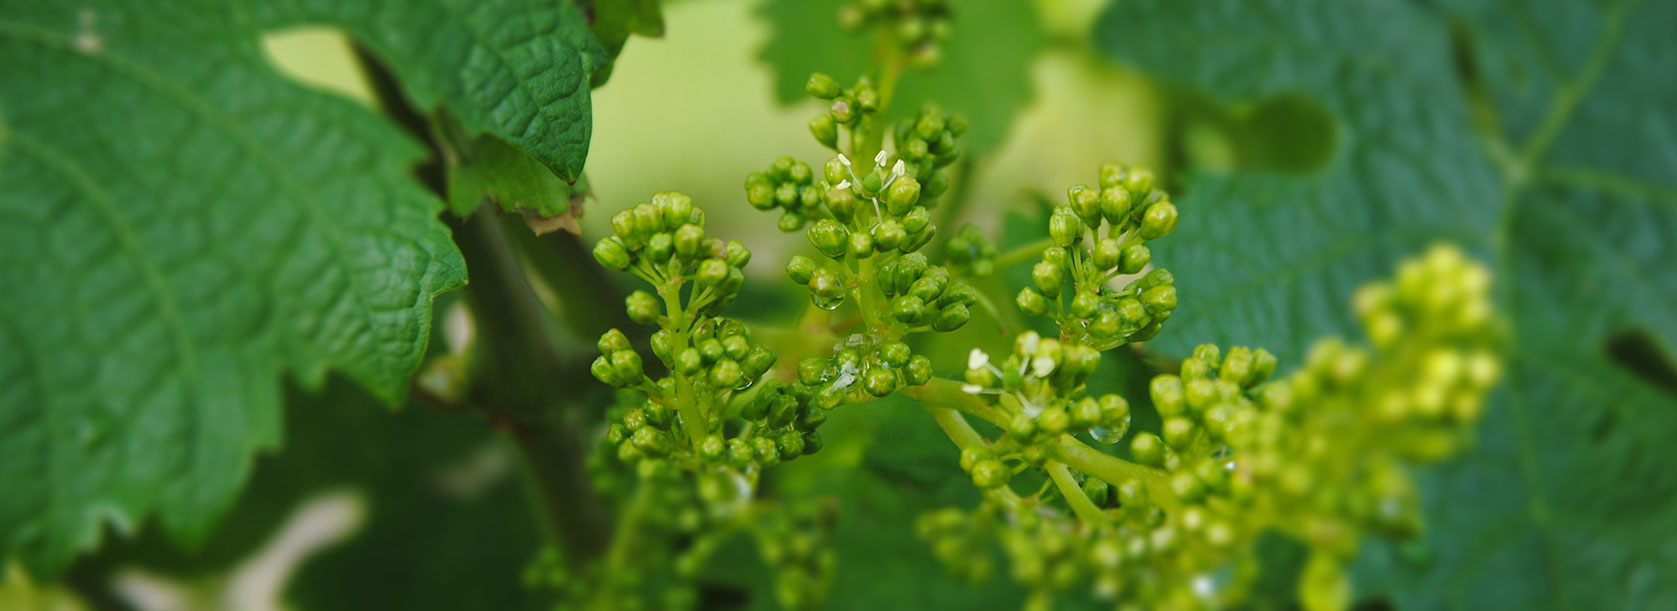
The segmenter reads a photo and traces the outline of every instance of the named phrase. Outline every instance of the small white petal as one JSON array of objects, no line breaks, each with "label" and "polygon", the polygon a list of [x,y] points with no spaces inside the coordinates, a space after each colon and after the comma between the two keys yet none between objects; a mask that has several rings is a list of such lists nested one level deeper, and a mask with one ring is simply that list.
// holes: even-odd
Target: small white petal
[{"label": "small white petal", "polygon": [[969,354],[968,365],[968,369],[978,369],[986,366],[989,361],[988,355],[980,349],[974,348]]},{"label": "small white petal", "polygon": [[1038,377],[1046,377],[1053,372],[1057,365],[1053,359],[1049,357],[1044,356],[1033,359],[1032,363],[1034,375]]}]

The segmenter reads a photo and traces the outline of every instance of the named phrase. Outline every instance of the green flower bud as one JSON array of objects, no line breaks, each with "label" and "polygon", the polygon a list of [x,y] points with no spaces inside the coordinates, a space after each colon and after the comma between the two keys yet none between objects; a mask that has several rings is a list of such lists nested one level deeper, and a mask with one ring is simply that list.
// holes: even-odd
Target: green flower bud
[{"label": "green flower bud", "polygon": [[808,285],[814,273],[819,266],[814,260],[802,255],[794,255],[789,261],[787,268],[787,272],[792,281],[800,285]]},{"label": "green flower bud", "polygon": [[896,219],[887,219],[872,228],[872,235],[877,246],[882,250],[888,250],[898,248],[907,238],[907,232]]},{"label": "green flower bud", "polygon": [[650,234],[661,230],[662,216],[658,209],[647,203],[636,204],[632,210],[635,231],[642,239],[646,239]]},{"label": "green flower bud", "polygon": [[1132,441],[1131,448],[1132,457],[1140,464],[1157,467],[1162,465],[1164,460],[1164,449],[1162,440],[1156,435],[1149,432],[1138,433]]},{"label": "green flower bud", "polygon": [[838,301],[842,301],[844,290],[842,282],[834,273],[825,268],[818,268],[814,273],[809,284],[810,289],[813,295],[818,298],[818,305],[825,303],[830,303],[836,307]]},{"label": "green flower bud", "polygon": [[1059,435],[1067,431],[1071,424],[1071,418],[1064,406],[1054,406],[1043,410],[1036,418],[1037,429],[1050,436]]},{"label": "green flower bud", "polygon": [[1260,348],[1253,353],[1253,357],[1252,372],[1249,380],[1251,384],[1256,384],[1270,377],[1273,373],[1277,365],[1277,361],[1276,356],[1264,349]]},{"label": "green flower bud", "polygon": [[907,384],[916,386],[926,384],[932,378],[932,365],[930,359],[922,355],[914,355],[909,361],[903,372],[904,379]]},{"label": "green flower bud", "polygon": [[1150,250],[1147,246],[1140,244],[1135,244],[1123,250],[1120,266],[1123,274],[1135,274],[1143,270],[1150,261]]},{"label": "green flower bud", "polygon": [[1000,461],[993,459],[984,459],[973,464],[972,477],[974,484],[978,487],[986,490],[1004,486],[1011,477],[1009,469]]},{"label": "green flower bud", "polygon": [[1122,253],[1117,240],[1109,237],[1097,241],[1092,251],[1092,257],[1096,265],[1103,270],[1115,268],[1119,265]]},{"label": "green flower bud", "polygon": [[1169,201],[1161,201],[1154,204],[1147,209],[1140,228],[1140,234],[1145,239],[1156,239],[1170,234],[1176,227],[1178,221],[1177,210]]},{"label": "green flower bud", "polygon": [[704,359],[706,363],[712,363],[726,356],[727,351],[721,340],[714,337],[710,337],[697,341],[695,346],[699,353]]},{"label": "green flower bud", "polygon": [[1131,297],[1126,297],[1119,300],[1116,311],[1125,328],[1138,328],[1147,324],[1152,319],[1139,299]]},{"label": "green flower bud", "polygon": [[913,355],[910,348],[907,344],[899,341],[893,341],[882,345],[878,354],[881,361],[895,368],[905,367]]},{"label": "green flower bud", "polygon": [[843,257],[848,246],[849,232],[844,226],[830,219],[823,219],[811,227],[808,231],[809,241],[823,254],[835,260]]},{"label": "green flower bud", "polygon": [[827,160],[823,167],[823,174],[825,179],[829,184],[836,185],[850,178],[850,169],[845,163],[842,155],[837,155]]},{"label": "green flower bud", "polygon": [[730,268],[724,260],[719,258],[709,258],[701,262],[698,267],[695,279],[698,285],[705,287],[711,287],[719,285],[727,279]]},{"label": "green flower bud", "polygon": [[680,374],[691,376],[696,374],[703,368],[703,357],[697,349],[693,348],[686,348],[679,353],[676,358],[675,368]]},{"label": "green flower bud", "polygon": [[733,268],[742,268],[749,263],[751,257],[751,253],[739,240],[732,240],[727,242],[723,249],[723,256],[726,263]]},{"label": "green flower bud", "polygon": [[843,96],[839,96],[834,98],[829,107],[829,113],[836,122],[845,125],[850,125],[854,123],[858,117],[857,111],[854,100]]},{"label": "green flower bud", "polygon": [[674,335],[669,329],[660,329],[652,334],[650,340],[650,345],[653,353],[666,363],[669,363],[674,355],[675,346],[674,341]]},{"label": "green flower bud", "polygon": [[1120,228],[1124,227],[1131,211],[1131,193],[1122,187],[1116,186],[1108,186],[1101,190],[1099,198],[1100,215],[1115,227]]},{"label": "green flower bud", "polygon": [[1116,394],[1108,394],[1100,398],[1098,402],[1101,414],[1100,419],[1101,424],[1115,431],[1114,438],[1123,434],[1128,427],[1131,416],[1129,404],[1123,396]]},{"label": "green flower bud", "polygon": [[870,194],[876,194],[883,188],[884,182],[884,177],[880,170],[876,169],[863,176],[860,182],[860,185],[865,193]]},{"label": "green flower bud", "polygon": [[661,264],[668,261],[674,253],[673,239],[669,232],[659,232],[652,235],[646,246],[646,255],[648,260],[654,263]]},{"label": "green flower bud", "polygon": [[780,231],[789,233],[800,229],[804,226],[805,218],[801,214],[794,212],[786,212],[777,220],[777,227]]},{"label": "green flower bud", "polygon": [[1065,248],[1055,246],[1044,249],[1042,256],[1042,260],[1057,266],[1065,266],[1068,261],[1068,254]]},{"label": "green flower bud", "polygon": [[819,358],[811,357],[800,361],[797,372],[799,381],[807,385],[814,386],[819,385],[823,380],[827,366],[827,362]]},{"label": "green flower bud", "polygon": [[1215,383],[1208,378],[1201,377],[1187,380],[1184,387],[1184,395],[1187,405],[1197,411],[1203,412],[1211,407],[1219,398]]},{"label": "green flower bud", "polygon": [[896,389],[897,381],[897,376],[892,370],[880,367],[868,368],[863,377],[865,391],[876,397],[883,397],[890,394]]},{"label": "green flower bud", "polygon": [[908,293],[919,298],[928,303],[936,301],[950,282],[948,273],[941,267],[937,267],[913,282],[909,288]]},{"label": "green flower bud", "polygon": [[640,380],[642,376],[642,362],[639,354],[631,350],[620,350],[611,354],[611,363],[617,380],[627,385]]},{"label": "green flower bud", "polygon": [[1048,306],[1046,298],[1034,288],[1026,287],[1020,291],[1016,299],[1016,302],[1021,311],[1029,315],[1038,316],[1045,314]]},{"label": "green flower bud", "polygon": [[841,87],[835,79],[823,73],[814,73],[810,77],[805,86],[806,93],[818,99],[829,100],[839,95]]},{"label": "green flower bud", "polygon": [[1144,168],[1134,168],[1129,171],[1125,177],[1124,182],[1125,188],[1134,193],[1140,193],[1145,194],[1152,190],[1154,183],[1154,178],[1152,172]]},{"label": "green flower bud", "polygon": [[1192,421],[1183,417],[1166,418],[1162,426],[1163,439],[1170,447],[1180,450],[1185,449],[1192,440],[1195,432],[1195,427]]},{"label": "green flower bud", "polygon": [[1043,296],[1052,299],[1057,299],[1060,295],[1064,277],[1064,270],[1062,266],[1053,264],[1045,260],[1039,262],[1033,267],[1032,274],[1033,283]]},{"label": "green flower bud", "polygon": [[613,229],[613,237],[627,241],[635,234],[635,225],[634,216],[631,210],[627,209],[618,212],[611,217],[610,222]]},{"label": "green flower bud", "polygon": [[1151,311],[1168,312],[1174,310],[1177,305],[1177,294],[1174,286],[1164,285],[1148,289],[1141,294],[1141,300]]},{"label": "green flower bud", "polygon": [[628,251],[620,241],[614,237],[609,237],[598,241],[593,250],[594,257],[601,265],[607,268],[620,271],[627,269],[631,261]]},{"label": "green flower bud", "polygon": [[1101,423],[1101,409],[1099,403],[1093,397],[1086,397],[1072,404],[1069,412],[1071,428],[1077,430],[1086,430]]},{"label": "green flower bud", "polygon": [[910,253],[918,250],[927,244],[932,238],[935,232],[935,225],[928,225],[919,232],[910,234],[905,242],[900,246],[900,250],[905,253]]},{"label": "green flower bud", "polygon": [[805,450],[804,438],[802,433],[797,431],[786,431],[779,436],[777,440],[779,455],[782,460],[790,460],[804,454]]},{"label": "green flower bud", "polygon": [[673,241],[676,254],[684,260],[691,260],[697,257],[705,237],[703,229],[695,225],[689,224],[683,224],[675,232]]},{"label": "green flower bud", "polygon": [[1099,338],[1109,338],[1117,335],[1120,331],[1122,318],[1117,311],[1105,311],[1098,314],[1089,322],[1087,329],[1090,334]]},{"label": "green flower bud", "polygon": [[887,205],[889,212],[894,215],[902,215],[919,200],[921,188],[919,182],[910,176],[904,175],[893,180],[882,198]]},{"label": "green flower bud", "polygon": [[837,221],[848,222],[853,219],[859,203],[853,192],[849,189],[840,189],[835,188],[827,190],[825,198],[828,208]]},{"label": "green flower bud", "polygon": [[814,116],[808,123],[808,127],[813,137],[824,146],[830,149],[836,149],[838,137],[837,125],[831,114],[825,113]]},{"label": "green flower bud", "polygon": [[660,204],[663,211],[665,227],[673,229],[689,222],[694,209],[691,197],[684,194],[673,193],[661,193],[654,196],[654,202]]},{"label": "green flower bud", "polygon": [[743,371],[738,362],[728,358],[724,358],[715,362],[711,368],[711,381],[720,388],[731,389],[739,386],[743,378]]},{"label": "green flower bud", "polygon": [[958,329],[970,320],[970,312],[966,306],[961,304],[950,304],[942,309],[938,316],[933,320],[933,327],[936,331],[947,332]]},{"label": "green flower bud", "polygon": [[727,450],[729,463],[736,468],[742,468],[750,465],[753,461],[755,454],[754,448],[744,440],[739,438],[734,438],[727,441]]},{"label": "green flower bud", "polygon": [[871,235],[867,232],[862,232],[858,231],[850,234],[849,252],[853,253],[858,257],[867,257],[874,254],[875,244]]},{"label": "green flower bud", "polygon": [[760,210],[767,210],[772,208],[776,205],[775,196],[775,185],[768,181],[767,177],[759,173],[754,173],[749,176],[745,185],[747,202],[753,207]]},{"label": "green flower bud", "polygon": [[870,87],[869,88],[861,89],[856,92],[856,100],[859,107],[863,112],[870,113],[877,111],[880,102],[878,92],[874,89]]},{"label": "green flower bud", "polygon": [[789,182],[783,182],[776,187],[774,193],[774,200],[777,205],[790,209],[795,209],[800,199],[800,192],[797,184]]},{"label": "green flower bud", "polygon": [[1069,246],[1079,239],[1084,230],[1084,224],[1069,207],[1062,207],[1055,210],[1049,220],[1049,227],[1050,235],[1056,245],[1063,247]]},{"label": "green flower bud", "polygon": [[1184,384],[1181,378],[1175,375],[1163,374],[1154,377],[1151,381],[1149,387],[1149,393],[1157,411],[1162,418],[1169,418],[1181,415],[1185,411],[1186,404]]},{"label": "green flower bud", "polygon": [[905,231],[911,234],[920,233],[930,225],[930,215],[926,208],[922,206],[916,206],[911,209],[903,216],[902,221]]},{"label": "green flower bud", "polygon": [[900,322],[911,324],[924,318],[927,314],[925,303],[920,299],[911,295],[903,295],[895,298],[891,301],[893,318]]},{"label": "green flower bud", "polygon": [[601,336],[597,343],[597,349],[603,354],[610,354],[614,352],[632,349],[631,345],[625,334],[616,328],[609,330]]},{"label": "green flower bud", "polygon": [[666,437],[659,431],[650,427],[643,427],[634,431],[630,441],[637,449],[651,456],[659,456],[665,454],[668,449]]},{"label": "green flower bud", "polygon": [[625,298],[626,310],[631,320],[640,324],[651,324],[657,320],[661,310],[659,301],[650,294],[643,291],[636,290]]},{"label": "green flower bud", "polygon": [[603,383],[614,386],[618,385],[618,379],[616,371],[612,366],[609,357],[602,355],[594,360],[591,365],[590,370],[591,374],[597,379]]},{"label": "green flower bud", "polygon": [[1083,290],[1077,292],[1070,304],[1070,308],[1073,315],[1079,318],[1089,318],[1094,316],[1098,312],[1100,304],[1100,299],[1093,290]]},{"label": "green flower bud", "polygon": [[1075,212],[1084,219],[1095,220],[1100,212],[1099,193],[1083,185],[1076,185],[1068,189],[1068,200],[1070,204],[1070,209]]}]

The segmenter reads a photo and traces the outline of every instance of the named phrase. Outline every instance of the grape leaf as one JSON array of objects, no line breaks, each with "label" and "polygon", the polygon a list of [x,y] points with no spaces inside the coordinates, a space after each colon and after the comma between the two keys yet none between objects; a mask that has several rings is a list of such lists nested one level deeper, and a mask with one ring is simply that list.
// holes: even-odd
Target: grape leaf
[{"label": "grape leaf", "polygon": [[[665,27],[660,0],[574,0],[588,18],[590,28],[602,45],[608,56],[614,60],[621,52],[631,34],[655,38],[664,36]],[[609,77],[613,65],[608,63],[593,74],[592,85],[596,87],[603,85]]]},{"label": "grape leaf", "polygon": [[[1677,188],[1671,183],[1677,128],[1666,118],[1677,101],[1677,43],[1664,30],[1677,16],[1671,3],[1555,4],[1539,9],[1516,2],[1468,2],[1435,9],[1408,3],[1207,2],[1190,9],[1165,1],[1114,4],[1095,33],[1106,53],[1228,104],[1299,92],[1322,105],[1340,125],[1339,144],[1328,164],[1315,174],[1189,171],[1182,228],[1158,256],[1173,263],[1183,294],[1182,316],[1161,346],[1178,351],[1198,341],[1253,343],[1297,356],[1311,335],[1352,331],[1343,305],[1350,290],[1434,239],[1463,241],[1495,263],[1502,302],[1514,330],[1507,387],[1488,411],[1475,452],[1424,476],[1429,532],[1420,554],[1378,546],[1366,556],[1358,579],[1409,607],[1519,608],[1550,607],[1657,608],[1677,604],[1669,578],[1677,551],[1667,534],[1676,528],[1677,477],[1667,468],[1677,457],[1664,440],[1677,433],[1677,400],[1651,359],[1668,363],[1677,343],[1677,279],[1669,267],[1677,234]],[[1611,345],[1625,336],[1643,339],[1656,355],[1616,359]],[[1467,42],[1448,37],[1456,27]]]},{"label": "grape leaf", "polygon": [[[1030,100],[1033,87],[1029,71],[1045,40],[1037,14],[1030,4],[1011,0],[959,0],[952,2],[952,34],[943,51],[942,63],[928,72],[909,68],[903,75],[892,106],[895,117],[915,112],[927,101],[967,115],[971,128],[961,142],[968,151],[980,153],[999,147],[1019,110]],[[803,90],[812,72],[827,73],[846,85],[863,74],[872,55],[870,34],[842,32],[837,17],[843,0],[767,0],[758,13],[771,25],[771,36],[761,54],[773,71],[776,98],[785,105],[810,99]]]},{"label": "grape leaf", "polygon": [[561,173],[576,174],[587,146],[587,75],[600,53],[572,7],[525,0],[473,3],[458,0],[370,5],[331,2],[225,3],[201,0],[139,7],[119,2],[5,4],[0,10],[0,104],[6,138],[0,153],[0,280],[9,288],[0,300],[0,381],[0,549],[50,573],[99,541],[105,524],[129,531],[145,512],[156,510],[166,530],[185,541],[200,540],[229,503],[250,469],[251,454],[281,441],[277,370],[290,370],[308,386],[318,386],[328,368],[337,368],[387,402],[398,400],[425,347],[432,296],[464,283],[464,262],[435,215],[442,205],[411,179],[410,168],[424,153],[414,142],[359,106],[295,86],[275,75],[257,44],[263,31],[307,23],[341,26],[390,65],[417,106],[448,104],[470,127],[506,136]]},{"label": "grape leaf", "polygon": [[428,0],[418,3],[346,3],[339,0],[290,0],[286,2],[252,2],[242,10],[218,9],[235,14],[250,11],[250,19],[269,29],[324,22],[342,27],[373,53],[397,78],[412,105],[427,112],[445,104],[471,134],[490,133],[530,154],[568,182],[579,179],[591,139],[591,77],[608,63],[604,48],[589,30],[581,12],[571,3],[536,0]]}]

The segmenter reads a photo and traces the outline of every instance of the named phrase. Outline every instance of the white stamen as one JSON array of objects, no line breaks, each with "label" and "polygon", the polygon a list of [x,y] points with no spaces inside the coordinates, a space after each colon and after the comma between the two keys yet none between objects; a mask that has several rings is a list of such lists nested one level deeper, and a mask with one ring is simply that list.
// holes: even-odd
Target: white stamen
[{"label": "white stamen", "polygon": [[847,180],[843,180],[833,188],[843,190],[848,189],[852,186],[850,182],[847,178]]},{"label": "white stamen", "polygon": [[883,166],[887,160],[888,156],[886,152],[882,150],[883,151],[878,152],[874,158],[877,166]]},{"label": "white stamen", "polygon": [[904,162],[899,159],[894,165],[892,169],[892,174],[896,176],[903,176],[906,172],[906,168]]},{"label": "white stamen", "polygon": [[989,356],[980,349],[974,347],[969,354],[968,365],[968,369],[976,369],[987,366],[989,362]]},{"label": "white stamen", "polygon": [[983,391],[983,387],[975,384],[962,384],[962,392],[969,394],[979,394]]},{"label": "white stamen", "polygon": [[847,156],[840,154],[838,158],[842,165],[846,166],[847,168],[851,166],[851,162],[848,160]]}]

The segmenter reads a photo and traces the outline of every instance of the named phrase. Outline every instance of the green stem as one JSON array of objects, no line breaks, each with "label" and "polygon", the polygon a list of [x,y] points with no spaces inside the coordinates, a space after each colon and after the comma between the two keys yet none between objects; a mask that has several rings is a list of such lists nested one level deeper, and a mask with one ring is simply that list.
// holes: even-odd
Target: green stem
[{"label": "green stem", "polygon": [[454,236],[471,272],[471,287],[465,292],[478,326],[477,357],[474,362],[471,404],[481,406],[482,415],[504,433],[517,445],[539,508],[538,513],[550,537],[559,545],[567,561],[577,566],[602,552],[606,548],[605,525],[610,523],[600,500],[593,494],[585,468],[586,445],[581,436],[585,415],[575,393],[561,392],[566,382],[584,368],[563,358],[556,342],[557,324],[532,289],[493,212],[485,207],[466,222],[454,221]]},{"label": "green stem", "polygon": [[951,380],[940,378],[934,378],[924,385],[907,387],[902,392],[926,406],[957,410],[975,415],[1000,427],[1005,427],[1012,422],[1013,416],[1000,407],[990,404],[978,396],[965,392],[961,384]]},{"label": "green stem", "polygon": [[1104,513],[1085,495],[1082,489],[1074,480],[1065,464],[1054,461],[1047,461],[1046,469],[1054,484],[1070,506],[1082,521],[1091,524],[1098,524],[1104,522],[1106,518]]},{"label": "green stem", "polygon": [[1051,238],[1044,238],[1037,241],[1014,248],[998,256],[994,261],[995,271],[1000,272],[1009,267],[1020,264],[1041,256],[1042,251],[1055,245]]},{"label": "green stem", "polygon": [[1129,462],[1096,450],[1064,434],[1049,447],[1051,457],[1071,467],[1115,485],[1120,485],[1129,480],[1140,480],[1146,483],[1150,497],[1169,513],[1181,506],[1179,500],[1172,494],[1166,474],[1162,470]]}]

